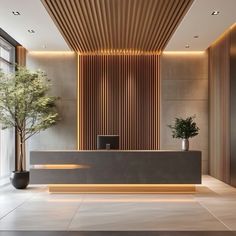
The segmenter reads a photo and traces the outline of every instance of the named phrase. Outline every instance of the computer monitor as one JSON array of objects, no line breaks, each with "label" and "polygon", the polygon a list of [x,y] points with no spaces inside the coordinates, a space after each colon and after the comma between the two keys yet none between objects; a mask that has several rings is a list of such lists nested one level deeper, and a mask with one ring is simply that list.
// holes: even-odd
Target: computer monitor
[{"label": "computer monitor", "polygon": [[97,135],[97,149],[119,149],[119,135]]}]

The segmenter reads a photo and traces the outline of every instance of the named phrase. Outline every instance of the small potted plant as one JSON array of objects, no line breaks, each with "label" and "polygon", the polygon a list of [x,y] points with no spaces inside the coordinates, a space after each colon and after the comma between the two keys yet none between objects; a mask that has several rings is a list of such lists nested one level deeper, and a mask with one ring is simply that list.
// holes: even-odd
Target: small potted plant
[{"label": "small potted plant", "polygon": [[181,118],[175,118],[175,124],[173,125],[168,125],[168,126],[172,131],[172,137],[175,138],[182,139],[182,150],[184,151],[188,151],[189,149],[189,138],[191,138],[198,135],[200,129],[197,126],[195,121],[194,123],[195,116],[190,116],[185,119]]},{"label": "small potted plant", "polygon": [[48,96],[47,93],[49,91],[50,87],[47,76],[42,71],[32,72],[23,67],[18,67],[15,73],[9,74],[5,74],[0,71],[0,122],[3,129],[14,127],[16,130],[19,150],[16,159],[18,164],[16,168],[12,173],[10,179],[13,186],[18,189],[22,189],[26,188],[29,182],[29,171],[26,170],[26,158],[25,145],[27,140],[41,131],[46,129],[55,124],[58,119],[58,114],[56,111],[55,101],[58,99],[56,97]]}]

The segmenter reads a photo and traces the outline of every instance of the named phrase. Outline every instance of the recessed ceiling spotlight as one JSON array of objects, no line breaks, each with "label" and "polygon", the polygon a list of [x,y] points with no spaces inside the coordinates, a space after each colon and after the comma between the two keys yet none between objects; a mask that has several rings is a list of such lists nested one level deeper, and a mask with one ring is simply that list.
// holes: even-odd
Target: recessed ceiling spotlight
[{"label": "recessed ceiling spotlight", "polygon": [[18,11],[12,11],[12,14],[15,15],[20,15],[20,12]]},{"label": "recessed ceiling spotlight", "polygon": [[185,45],[185,48],[190,48],[190,46],[189,45]]},{"label": "recessed ceiling spotlight", "polygon": [[196,39],[200,37],[197,35],[194,36],[195,40]]},{"label": "recessed ceiling spotlight", "polygon": [[30,33],[34,33],[36,32],[32,29],[29,29],[28,32]]},{"label": "recessed ceiling spotlight", "polygon": [[221,12],[217,11],[213,11],[211,14],[211,15],[215,15],[214,16],[219,14]]}]

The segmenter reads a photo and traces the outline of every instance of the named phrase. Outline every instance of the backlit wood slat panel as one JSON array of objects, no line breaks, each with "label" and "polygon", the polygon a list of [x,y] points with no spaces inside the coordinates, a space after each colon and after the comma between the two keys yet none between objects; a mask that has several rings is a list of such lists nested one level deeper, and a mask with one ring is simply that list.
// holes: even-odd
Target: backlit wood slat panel
[{"label": "backlit wood slat panel", "polygon": [[134,50],[141,51],[158,52],[163,50],[177,27],[194,0],[65,0],[42,0],[44,5],[69,45],[74,50],[82,53],[91,52],[99,52],[103,50]]},{"label": "backlit wood slat panel", "polygon": [[128,150],[145,149],[153,150],[158,149],[159,139],[158,140],[159,130],[159,75],[158,71],[159,67],[159,55],[80,55],[78,61],[78,149],[84,150],[89,149],[96,149],[96,141],[97,135],[120,135],[120,149]]},{"label": "backlit wood slat panel", "polygon": [[16,49],[16,61],[18,66],[25,66],[26,64],[26,54],[27,52],[25,48],[21,46],[17,46]]},{"label": "backlit wood slat panel", "polygon": [[230,183],[230,31],[226,32],[223,36],[209,48],[209,122],[210,126],[209,133],[209,144],[210,166],[210,174],[215,177],[227,183]]}]

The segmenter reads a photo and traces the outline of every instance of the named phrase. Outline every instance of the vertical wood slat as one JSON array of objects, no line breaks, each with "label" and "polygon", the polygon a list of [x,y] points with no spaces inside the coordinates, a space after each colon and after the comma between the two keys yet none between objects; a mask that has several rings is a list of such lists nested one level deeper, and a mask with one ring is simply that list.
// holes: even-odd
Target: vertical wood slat
[{"label": "vertical wood slat", "polygon": [[96,141],[97,135],[120,135],[120,149],[129,150],[148,149],[153,150],[158,149],[159,141],[159,81],[159,56],[154,54],[149,55],[78,55],[78,122],[78,149],[83,150],[96,149]]},{"label": "vertical wood slat", "polygon": [[27,51],[24,47],[20,46],[17,46],[16,49],[16,59],[17,65],[21,66],[25,66],[26,64],[26,55]]},{"label": "vertical wood slat", "polygon": [[209,133],[209,142],[210,170],[210,174],[215,177],[227,183],[230,183],[230,55],[230,30],[216,42],[209,48],[209,122],[210,126]]}]

